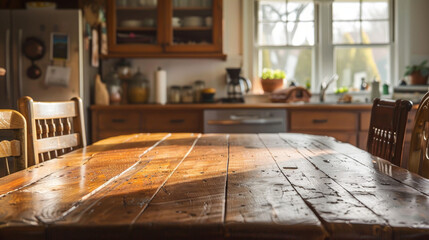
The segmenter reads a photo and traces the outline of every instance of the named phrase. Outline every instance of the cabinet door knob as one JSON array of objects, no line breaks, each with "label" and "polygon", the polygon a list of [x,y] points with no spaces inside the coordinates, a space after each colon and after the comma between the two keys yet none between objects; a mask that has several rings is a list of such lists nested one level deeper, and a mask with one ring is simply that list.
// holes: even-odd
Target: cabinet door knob
[{"label": "cabinet door knob", "polygon": [[172,119],[171,118],[170,123],[175,124],[182,123],[186,121],[183,119]]},{"label": "cabinet door knob", "polygon": [[115,123],[124,123],[125,121],[125,119],[112,119],[112,122]]},{"label": "cabinet door knob", "polygon": [[319,124],[326,123],[329,121],[326,119],[314,119],[311,121],[315,124]]}]

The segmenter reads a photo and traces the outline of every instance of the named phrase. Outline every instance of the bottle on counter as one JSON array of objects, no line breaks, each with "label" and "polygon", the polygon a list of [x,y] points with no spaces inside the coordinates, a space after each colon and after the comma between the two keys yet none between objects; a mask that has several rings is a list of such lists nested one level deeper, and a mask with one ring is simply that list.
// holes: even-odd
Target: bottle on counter
[{"label": "bottle on counter", "polygon": [[111,105],[117,105],[121,103],[122,93],[121,81],[118,75],[115,71],[111,71],[107,76],[106,78],[106,82],[109,95],[109,101]]},{"label": "bottle on counter", "polygon": [[378,81],[374,78],[374,79],[371,83],[371,98],[372,102],[375,98],[379,98],[380,96],[380,82]]},{"label": "bottle on counter", "polygon": [[169,102],[175,104],[180,103],[181,99],[181,87],[179,86],[172,86],[170,87],[169,96]]},{"label": "bottle on counter", "polygon": [[181,94],[181,102],[184,103],[193,103],[194,101],[194,93],[192,87],[193,86],[187,85],[185,86],[183,86]]},{"label": "bottle on counter", "polygon": [[161,69],[161,67],[158,67],[157,72],[156,70],[154,78],[155,80],[155,102],[158,104],[166,104],[167,102],[167,76],[166,71]]},{"label": "bottle on counter", "polygon": [[198,80],[194,82],[194,102],[198,103],[201,102],[202,102],[202,91],[205,87],[205,82],[201,80]]},{"label": "bottle on counter", "polygon": [[365,78],[361,78],[361,83],[360,90],[363,91],[367,90],[368,89],[368,85],[366,81],[365,82]]},{"label": "bottle on counter", "polygon": [[133,76],[129,82],[128,87],[128,101],[129,103],[140,104],[147,103],[148,101],[149,88],[149,84],[146,76],[140,72],[140,68],[137,73]]}]

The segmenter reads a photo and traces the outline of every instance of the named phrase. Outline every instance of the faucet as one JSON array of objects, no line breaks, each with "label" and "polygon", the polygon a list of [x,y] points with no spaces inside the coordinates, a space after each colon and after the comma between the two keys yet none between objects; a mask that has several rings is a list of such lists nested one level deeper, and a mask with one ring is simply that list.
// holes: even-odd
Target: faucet
[{"label": "faucet", "polygon": [[326,81],[327,77],[325,77],[321,84],[320,93],[319,98],[320,102],[324,102],[325,100],[326,91],[330,84],[338,80],[338,75],[336,74],[332,74],[334,75],[330,76],[328,80],[327,79]]}]

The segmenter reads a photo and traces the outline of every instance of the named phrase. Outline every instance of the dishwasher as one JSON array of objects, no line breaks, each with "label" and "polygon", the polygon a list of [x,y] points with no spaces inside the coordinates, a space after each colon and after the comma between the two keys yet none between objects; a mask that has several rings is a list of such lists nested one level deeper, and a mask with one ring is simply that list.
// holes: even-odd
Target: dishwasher
[{"label": "dishwasher", "polygon": [[209,109],[204,111],[204,133],[271,133],[286,132],[286,109]]}]

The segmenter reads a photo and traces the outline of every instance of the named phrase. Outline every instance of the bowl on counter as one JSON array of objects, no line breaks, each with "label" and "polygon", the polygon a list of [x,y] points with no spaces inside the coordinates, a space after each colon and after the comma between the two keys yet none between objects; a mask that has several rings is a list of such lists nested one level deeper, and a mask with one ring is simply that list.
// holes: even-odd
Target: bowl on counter
[{"label": "bowl on counter", "polygon": [[214,103],[215,101],[214,97],[216,93],[216,89],[212,88],[206,88],[202,90],[201,95],[202,99],[201,99],[203,103]]}]

